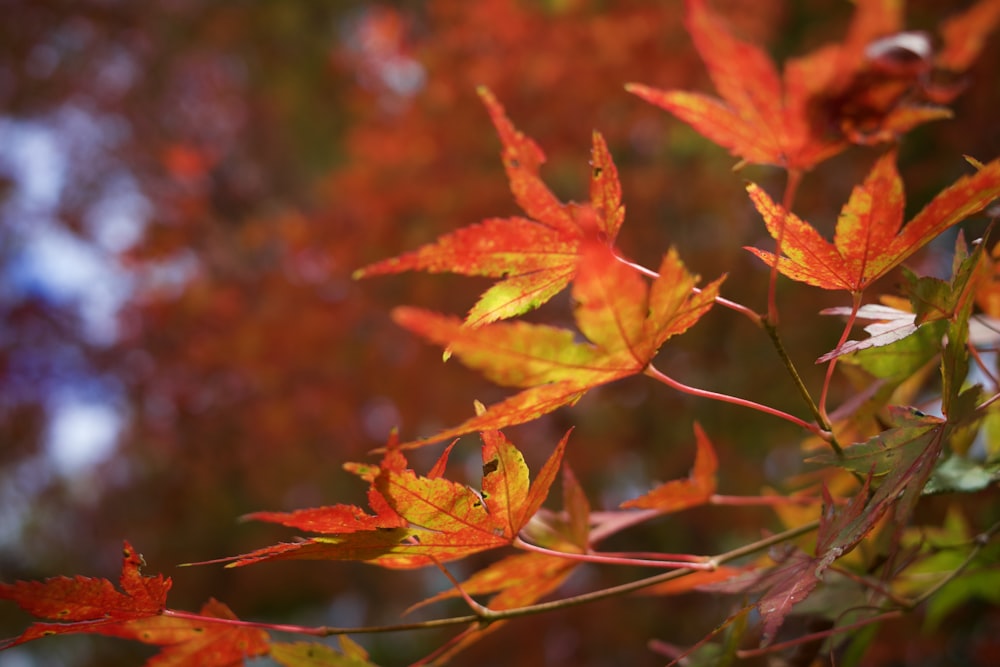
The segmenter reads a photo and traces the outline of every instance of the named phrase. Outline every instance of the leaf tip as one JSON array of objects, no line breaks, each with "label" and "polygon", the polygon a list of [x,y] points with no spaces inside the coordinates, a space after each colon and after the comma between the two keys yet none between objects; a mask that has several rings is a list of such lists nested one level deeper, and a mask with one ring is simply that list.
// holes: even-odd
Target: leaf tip
[{"label": "leaf tip", "polygon": [[967,163],[974,167],[977,171],[982,170],[985,166],[985,164],[977,159],[969,155],[963,155],[963,157]]}]

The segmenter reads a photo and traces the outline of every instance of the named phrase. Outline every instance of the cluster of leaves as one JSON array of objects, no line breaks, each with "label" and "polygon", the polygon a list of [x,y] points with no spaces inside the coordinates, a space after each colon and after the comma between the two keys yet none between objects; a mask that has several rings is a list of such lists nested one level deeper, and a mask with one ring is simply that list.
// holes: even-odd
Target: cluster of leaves
[{"label": "cluster of leaves", "polygon": [[[1000,383],[983,354],[999,347],[997,276],[1000,254],[979,238],[971,251],[959,235],[949,279],[921,275],[900,266],[923,247],[1000,196],[1000,158],[986,163],[969,158],[972,172],[942,190],[904,225],[906,203],[895,144],[917,124],[950,116],[942,105],[959,93],[955,78],[970,65],[1000,15],[1000,2],[984,0],[942,26],[943,47],[933,54],[927,39],[903,31],[900,3],[876,0],[859,4],[845,41],[787,62],[783,78],[761,49],[736,37],[704,0],[687,0],[686,25],[722,99],[629,83],[627,90],[672,113],[747,163],[777,165],[789,175],[779,204],[758,184],[746,188],[777,247],[747,249],[772,268],[766,316],[722,296],[724,277],[702,286],[671,248],[654,271],[627,260],[617,243],[626,217],[617,169],[602,134],[593,133],[588,203],[562,203],[541,178],[542,149],[516,128],[488,88],[478,91],[501,140],[503,164],[522,217],[490,218],[407,253],[357,270],[356,278],[406,271],[452,272],[498,279],[462,319],[406,306],[393,310],[393,320],[499,385],[521,391],[428,438],[387,442],[380,464],[348,463],[347,469],[369,484],[369,511],[350,504],[248,516],[314,534],[216,562],[239,566],[277,560],[356,560],[387,568],[437,567],[454,587],[417,605],[461,596],[472,615],[364,631],[455,625],[465,629],[421,664],[443,662],[509,619],[636,592],[664,596],[694,590],[738,595],[721,644],[684,649],[655,645],[670,656],[708,664],[806,645],[859,658],[870,635],[849,632],[927,606],[937,619],[962,601],[979,596],[997,581],[995,536],[1000,524],[952,520],[937,534],[914,520],[919,502],[929,494],[974,494],[995,484],[1000,456],[995,434]],[[705,430],[695,424],[696,457],[691,476],[663,484],[611,511],[595,512],[563,458],[572,434],[561,439],[532,482],[522,454],[500,431],[576,403],[593,388],[641,374],[687,394],[756,409],[804,429],[803,453],[816,467],[813,483],[783,495],[736,497],[717,494],[718,456]],[[371,665],[362,648],[344,638],[338,652],[324,645],[275,643],[268,630],[319,636],[349,633],[352,629],[240,622],[223,604],[211,600],[198,614],[166,608],[170,579],[140,575],[141,558],[127,543],[119,593],[109,581],[79,577],[0,585],[0,595],[43,619],[1,648],[49,635],[80,632],[123,637],[166,647],[148,665],[231,665],[265,653],[285,665]],[[810,414],[808,420],[750,400],[685,385],[653,365],[663,345],[697,325],[715,304],[742,313],[770,335],[789,375],[797,381]],[[784,530],[715,555],[603,552],[599,542],[643,522],[700,505],[773,505]],[[801,284],[850,294],[851,306],[825,312],[848,317],[837,347],[818,359],[828,367],[818,401],[813,399],[780,342],[775,287],[779,274]],[[879,146],[882,152],[841,209],[832,243],[791,209],[807,171],[855,144]],[[482,479],[478,490],[444,477],[453,441],[425,476],[410,470],[404,451],[475,432],[482,438]],[[663,573],[585,594],[540,603],[584,563],[665,569]],[[569,287],[576,329],[515,320]],[[458,582],[444,563],[507,546],[520,550]],[[881,295],[882,305],[864,301],[875,282],[899,268],[907,297]],[[825,629],[782,640],[779,635],[792,614],[814,615]],[[831,380],[838,366],[855,386],[853,395],[832,411],[827,408]],[[541,507],[562,470],[563,510]],[[760,616],[757,648],[747,648],[750,609]],[[847,340],[859,319],[873,320],[863,341]]]}]

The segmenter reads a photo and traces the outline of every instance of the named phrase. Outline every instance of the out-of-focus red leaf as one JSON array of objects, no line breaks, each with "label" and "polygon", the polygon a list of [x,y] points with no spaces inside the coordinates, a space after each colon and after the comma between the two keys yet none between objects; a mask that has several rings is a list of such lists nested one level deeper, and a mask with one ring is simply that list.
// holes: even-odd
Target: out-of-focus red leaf
[{"label": "out-of-focus red leaf", "polygon": [[699,424],[695,423],[694,428],[697,447],[695,462],[690,475],[687,479],[671,480],[657,487],[643,496],[623,502],[620,507],[631,508],[654,509],[662,513],[671,513],[706,503],[716,490],[716,474],[718,466],[718,460],[713,447],[710,441]]},{"label": "out-of-focus red leaf", "polygon": [[505,278],[485,291],[465,320],[466,325],[477,326],[522,314],[539,306],[567,286],[576,273],[581,242],[586,235],[599,234],[604,243],[613,244],[624,218],[620,186],[616,169],[603,137],[594,131],[591,164],[590,205],[562,204],[540,179],[539,170],[546,157],[535,142],[516,129],[493,94],[487,88],[480,88],[480,93],[503,144],[502,158],[515,200],[529,217],[494,218],[460,229],[414,251],[367,266],[353,273],[356,278],[414,270]]},{"label": "out-of-focus red leaf", "polygon": [[119,583],[122,591],[117,590],[109,580],[84,577],[55,577],[42,582],[0,583],[0,599],[11,600],[33,616],[60,621],[56,623],[34,623],[19,637],[0,642],[0,649],[9,647],[45,636],[74,633],[100,633],[112,626],[119,626],[133,620],[159,615],[165,607],[167,594],[172,584],[171,580],[161,575],[147,576],[141,574],[142,558],[129,543],[125,542],[123,552],[123,565]]},{"label": "out-of-focus red leaf", "polygon": [[950,111],[927,103],[949,101],[960,89],[927,83],[935,63],[943,69],[962,70],[978,55],[984,37],[995,21],[995,0],[989,0],[946,26],[945,53],[935,62],[927,37],[902,31],[902,3],[892,0],[876,0],[859,3],[843,43],[828,45],[799,58],[789,59],[782,78],[768,55],[758,47],[736,38],[704,0],[687,0],[687,28],[721,98],[684,91],[665,91],[638,84],[629,84],[626,89],[649,102],[667,110],[746,162],[776,165],[803,172],[844,149],[850,143],[873,143],[888,141],[922,123],[951,116]]},{"label": "out-of-focus red leaf", "polygon": [[701,588],[709,585],[727,581],[744,574],[751,570],[746,567],[720,566],[713,570],[693,571],[680,578],[670,580],[641,590],[639,595],[660,596],[675,595],[699,590]]},{"label": "out-of-focus red leaf", "polygon": [[1000,18],[1000,0],[982,0],[960,14],[950,18],[943,23],[941,30],[943,46],[936,59],[937,64],[947,70],[958,72],[968,69],[978,56],[984,45],[988,34],[994,30]]},{"label": "out-of-focus red leaf", "polygon": [[709,284],[698,295],[691,292],[698,278],[688,273],[673,249],[663,258],[659,276],[650,287],[636,271],[624,265],[605,244],[594,241],[584,244],[573,292],[576,322],[591,343],[578,343],[572,330],[521,322],[492,324],[471,330],[455,318],[403,306],[392,311],[396,323],[452,351],[466,366],[479,370],[496,384],[526,389],[458,426],[443,431],[426,440],[406,443],[404,447],[426,444],[478,430],[495,429],[526,422],[577,400],[589,389],[642,371],[667,339],[689,329],[712,305],[722,279]]},{"label": "out-of-focus red leaf", "polygon": [[233,667],[244,664],[244,658],[266,654],[269,647],[268,635],[264,630],[222,623],[213,623],[212,619],[238,620],[231,610],[221,602],[212,599],[203,606],[198,615],[176,616],[165,614],[167,593],[171,586],[171,580],[160,575],[146,576],[141,574],[142,558],[127,541],[123,550],[123,564],[119,592],[109,580],[84,577],[57,577],[41,582],[0,583],[0,599],[11,599],[32,615],[59,622],[35,623],[18,637],[0,642],[0,650],[42,637],[60,634],[91,633],[133,640],[166,647],[146,662],[147,667],[184,667],[191,665],[210,667]]},{"label": "out-of-focus red leaf", "polygon": [[774,254],[755,248],[746,248],[771,266],[777,261],[778,270],[791,279],[826,289],[859,293],[912,255],[947,228],[982,210],[1000,194],[1000,159],[985,165],[974,174],[963,177],[941,192],[900,231],[905,202],[901,180],[895,166],[895,151],[889,151],[878,160],[863,183],[854,188],[838,219],[834,242],[828,242],[811,226],[775,202],[760,188],[753,184],[748,185],[748,192],[774,238],[782,238],[783,257],[776,259]]}]

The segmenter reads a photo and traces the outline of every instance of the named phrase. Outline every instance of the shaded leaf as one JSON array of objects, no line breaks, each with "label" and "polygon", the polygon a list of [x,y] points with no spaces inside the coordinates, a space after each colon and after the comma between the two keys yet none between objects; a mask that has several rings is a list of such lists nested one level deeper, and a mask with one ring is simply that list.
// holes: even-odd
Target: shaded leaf
[{"label": "shaded leaf", "polygon": [[824,453],[812,458],[808,461],[830,465],[837,465],[861,474],[884,475],[909,461],[926,448],[930,438],[935,437],[935,432],[944,422],[939,418],[922,414],[915,410],[907,408],[890,407],[895,427],[878,434],[864,443],[852,445],[844,449],[842,457],[832,453]]},{"label": "shaded leaf", "polygon": [[980,491],[990,486],[1000,478],[1000,464],[983,465],[957,454],[953,454],[936,466],[930,477],[924,490],[924,494],[947,493],[972,493]]},{"label": "shaded leaf", "polygon": [[313,642],[275,643],[271,645],[270,656],[283,667],[376,667],[369,659],[367,652],[359,645],[343,634],[340,638],[341,652],[327,645]]},{"label": "shaded leaf", "polygon": [[[919,329],[915,322],[915,315],[911,312],[903,311],[889,306],[877,304],[865,304],[854,314],[857,320],[869,320],[874,321],[863,328],[869,334],[869,338],[857,341],[850,340],[818,358],[816,363],[823,363],[837,357],[870,348],[891,345],[915,333]],[[823,315],[850,316],[852,309],[845,307],[834,307],[819,311]]]}]

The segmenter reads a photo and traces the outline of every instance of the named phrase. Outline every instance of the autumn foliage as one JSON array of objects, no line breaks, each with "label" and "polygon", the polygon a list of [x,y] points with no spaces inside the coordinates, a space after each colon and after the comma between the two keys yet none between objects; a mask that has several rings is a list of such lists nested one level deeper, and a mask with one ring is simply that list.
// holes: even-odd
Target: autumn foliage
[{"label": "autumn foliage", "polygon": [[[901,2],[859,1],[840,41],[786,59],[782,68],[715,2],[687,0],[680,9],[554,10],[551,24],[578,39],[604,33],[600,48],[649,48],[649,20],[684,29],[715,91],[662,87],[654,70],[609,67],[621,95],[598,129],[578,128],[571,109],[601,102],[565,60],[539,58],[522,72],[574,97],[562,111],[519,101],[518,63],[477,58],[468,30],[493,25],[483,50],[545,33],[540,15],[494,3],[431,3],[425,20],[459,26],[419,50],[405,42],[401,13],[387,9],[358,30],[388,51],[339,54],[364,80],[377,79],[386,60],[402,68],[413,54],[430,67],[465,53],[458,80],[428,79],[420,105],[405,107],[385,80],[370,93],[391,117],[351,134],[346,150],[358,159],[329,173],[318,189],[334,201],[314,214],[332,227],[309,228],[305,212],[285,212],[228,232],[248,254],[232,258],[218,238],[219,272],[255,276],[228,290],[203,273],[180,298],[151,289],[136,308],[169,377],[137,382],[186,407],[230,391],[250,398],[217,422],[177,409],[203,437],[229,430],[271,444],[298,437],[305,443],[289,457],[349,472],[368,507],[343,484],[329,484],[316,505],[244,513],[253,526],[282,526],[261,544],[234,538],[234,551],[194,555],[178,577],[222,565],[266,579],[274,561],[357,561],[408,593],[404,580],[420,567],[437,577],[437,588],[406,600],[403,620],[346,626],[241,619],[213,597],[195,613],[170,606],[171,577],[142,574],[143,557],[126,541],[119,583],[82,576],[0,584],[0,595],[37,619],[0,650],[56,634],[99,634],[159,647],[146,665],[237,665],[266,654],[282,666],[509,663],[480,647],[536,617],[582,619],[586,609],[655,600],[664,616],[706,597],[715,601],[694,629],[662,623],[627,655],[656,664],[898,665],[908,654],[899,636],[927,631],[927,655],[946,652],[949,613],[999,621],[996,479],[1000,468],[1000,294],[1000,246],[992,236],[1000,188],[1000,159],[995,154],[923,153],[909,147],[925,124],[962,122],[952,107],[980,82],[969,75],[1000,19],[1000,1],[979,0],[941,20],[936,36],[909,31]],[[498,152],[510,197],[444,151],[429,117],[460,105],[465,113],[447,130],[461,142]],[[658,469],[595,493],[596,482],[625,472],[610,465],[616,451],[649,452],[675,451],[690,472],[658,483]],[[323,295],[248,270],[270,254],[262,229],[276,233],[295,284],[352,284],[332,314],[311,300]],[[685,237],[683,215],[659,228],[655,190],[693,192],[684,212],[723,220],[727,234]],[[412,654],[362,646],[347,635],[443,631]],[[370,407],[360,392],[387,393],[402,386],[391,430],[348,415]],[[213,152],[174,146],[164,159],[173,179],[197,179]],[[251,498],[267,465],[250,455],[221,464]],[[183,243],[156,227],[129,261],[152,264]],[[350,380],[315,359],[326,348],[349,369],[361,369],[359,358],[386,366],[383,374]],[[695,146],[684,156],[647,150],[652,124],[676,127],[668,139]],[[995,637],[978,636],[962,660],[991,665],[1000,655]],[[155,449],[177,447],[169,432],[147,422],[136,429]],[[761,340],[761,360],[728,353],[729,337]],[[171,198],[198,220],[209,200],[179,189]],[[347,440],[334,461],[318,436],[342,424]],[[422,273],[472,276],[472,288],[443,289]],[[259,319],[249,340],[226,337],[239,313]],[[489,382],[448,385],[457,362]],[[749,490],[742,477],[769,465],[779,470]],[[363,344],[347,338],[338,317],[366,330]],[[557,170],[546,159],[547,136],[559,137]],[[270,355],[303,374],[289,385]],[[708,186],[683,181],[701,168],[713,173]],[[510,660],[547,660],[524,645]],[[709,141],[739,160],[729,171]],[[286,295],[270,312],[250,304]],[[231,369],[219,361],[229,345],[238,359]],[[210,336],[194,336],[203,320],[217,323]],[[653,176],[661,160],[671,172],[667,184]],[[815,195],[825,177],[839,197]],[[391,319],[409,338],[381,333]],[[566,197],[571,172],[583,197]],[[451,460],[474,440],[478,455]],[[442,363],[413,339],[440,347]],[[394,289],[421,305],[397,305]],[[259,454],[280,459],[277,445]]]}]

